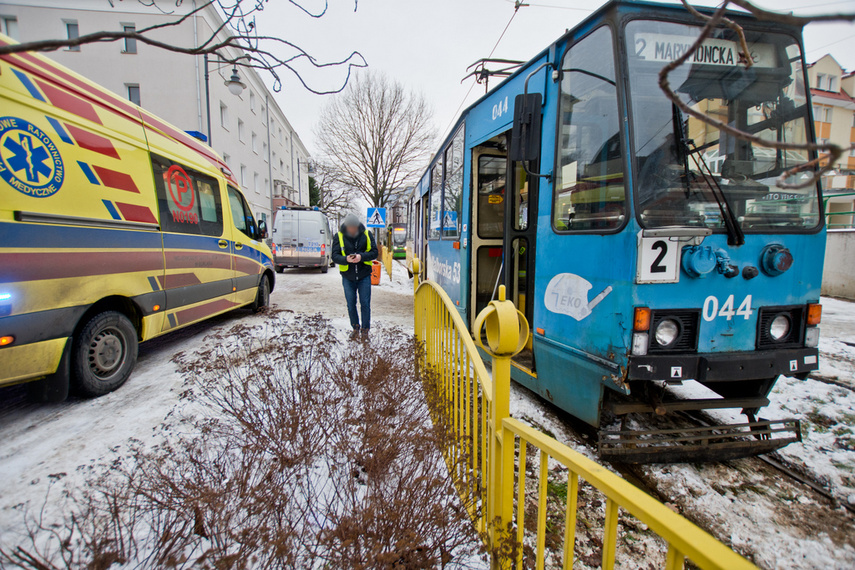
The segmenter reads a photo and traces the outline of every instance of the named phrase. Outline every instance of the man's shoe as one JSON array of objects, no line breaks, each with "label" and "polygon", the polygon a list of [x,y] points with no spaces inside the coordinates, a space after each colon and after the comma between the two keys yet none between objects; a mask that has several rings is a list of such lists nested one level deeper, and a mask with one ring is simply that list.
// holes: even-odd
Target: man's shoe
[{"label": "man's shoe", "polygon": [[354,328],[351,332],[349,336],[350,341],[351,340],[357,340],[359,337],[360,333],[360,329],[358,328]]},{"label": "man's shoe", "polygon": [[367,338],[369,335],[370,328],[362,328],[361,330],[360,328],[360,333],[363,338]]}]

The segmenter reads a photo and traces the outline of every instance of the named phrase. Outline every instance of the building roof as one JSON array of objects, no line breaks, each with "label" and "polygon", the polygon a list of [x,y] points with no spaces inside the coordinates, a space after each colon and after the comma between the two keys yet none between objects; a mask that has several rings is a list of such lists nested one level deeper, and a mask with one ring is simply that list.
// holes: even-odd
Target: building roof
[{"label": "building roof", "polygon": [[855,99],[843,89],[839,92],[840,93],[812,88],[810,90],[812,96],[822,98],[838,100],[844,103],[849,103],[855,105]]}]

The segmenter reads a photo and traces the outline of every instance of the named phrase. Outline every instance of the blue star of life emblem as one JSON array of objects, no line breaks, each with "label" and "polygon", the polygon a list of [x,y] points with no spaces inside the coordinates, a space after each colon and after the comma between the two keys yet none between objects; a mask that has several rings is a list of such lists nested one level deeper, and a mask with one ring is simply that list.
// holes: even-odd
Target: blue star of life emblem
[{"label": "blue star of life emblem", "polygon": [[62,158],[56,146],[47,134],[31,123],[19,117],[0,117],[0,178],[20,192],[32,197],[47,197],[57,192],[62,185],[64,178],[64,167]]}]

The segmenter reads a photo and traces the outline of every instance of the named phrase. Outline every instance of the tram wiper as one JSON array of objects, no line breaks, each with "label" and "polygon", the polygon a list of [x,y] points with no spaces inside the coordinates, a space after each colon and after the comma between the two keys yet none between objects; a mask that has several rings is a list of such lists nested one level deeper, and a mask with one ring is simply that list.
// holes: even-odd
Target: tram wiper
[{"label": "tram wiper", "polygon": [[684,129],[683,113],[677,105],[672,102],[672,109],[675,141],[677,149],[677,156],[683,164],[687,193],[691,182],[688,164],[688,159],[690,155],[703,179],[717,203],[724,222],[728,237],[728,245],[739,246],[745,243],[744,233],[728,199],[715,177],[708,164],[691,139],[687,138]]}]

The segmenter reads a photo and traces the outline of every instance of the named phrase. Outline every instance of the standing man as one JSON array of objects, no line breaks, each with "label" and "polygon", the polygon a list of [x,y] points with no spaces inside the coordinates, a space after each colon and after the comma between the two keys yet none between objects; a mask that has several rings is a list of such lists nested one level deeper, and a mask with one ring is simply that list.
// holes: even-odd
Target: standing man
[{"label": "standing man", "polygon": [[[357,215],[349,213],[345,217],[332,247],[332,260],[339,265],[349,315],[354,334],[368,335],[370,327],[370,308],[372,263],[378,256],[378,249],[369,232],[361,222]],[[361,326],[356,304],[358,294],[362,318]]]}]

